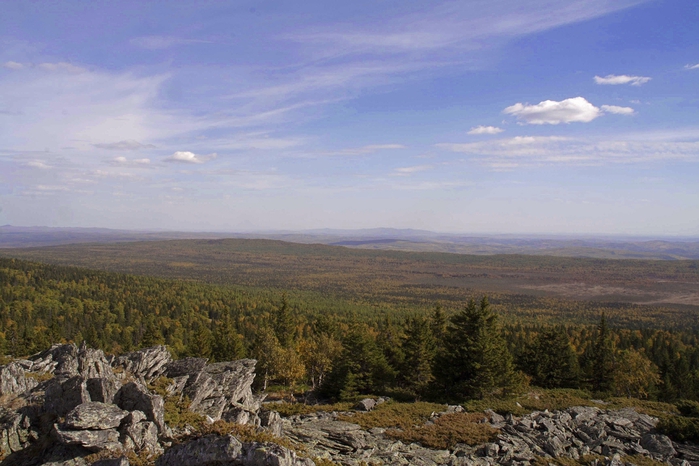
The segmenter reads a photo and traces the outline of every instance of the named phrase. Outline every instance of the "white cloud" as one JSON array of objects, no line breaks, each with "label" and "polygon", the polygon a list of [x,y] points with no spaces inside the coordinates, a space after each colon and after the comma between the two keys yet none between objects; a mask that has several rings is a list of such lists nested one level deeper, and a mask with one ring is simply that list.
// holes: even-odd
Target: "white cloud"
[{"label": "white cloud", "polygon": [[625,107],[610,105],[602,105],[601,107],[602,111],[608,113],[624,115],[633,115],[636,111],[630,107]]},{"label": "white cloud", "polygon": [[192,152],[186,151],[177,151],[170,156],[164,159],[167,162],[187,163],[196,164],[201,164],[213,159],[218,155],[214,153],[207,155],[198,155]]},{"label": "white cloud", "polygon": [[56,63],[42,63],[37,66],[44,70],[54,72],[62,72],[73,73],[77,74],[86,72],[86,69],[72,64],[67,62],[60,62]]},{"label": "white cloud", "polygon": [[210,43],[210,41],[193,39],[185,39],[172,36],[144,36],[131,39],[130,44],[150,50],[159,50],[169,48],[173,46],[200,43]]},{"label": "white cloud", "polygon": [[638,163],[669,160],[699,161],[699,140],[692,141],[657,139],[643,139],[643,135],[630,135],[625,138],[606,140],[596,140],[553,137],[534,137],[528,136],[469,143],[444,143],[435,145],[441,149],[466,154],[471,159],[495,169],[512,168],[507,166],[513,164],[518,166],[563,164],[570,165],[603,165],[611,163]]},{"label": "white cloud", "polygon": [[122,156],[113,158],[110,162],[115,165],[130,166],[146,166],[150,165],[151,161],[147,158],[137,159],[128,159]]},{"label": "white cloud", "polygon": [[402,167],[394,169],[394,176],[407,176],[414,173],[430,170],[430,169],[435,168],[431,165],[420,165],[416,166]]},{"label": "white cloud", "polygon": [[405,149],[407,146],[400,144],[373,144],[371,145],[366,145],[361,147],[355,148],[344,149],[336,151],[326,152],[322,153],[322,155],[364,155],[373,153],[378,151],[385,150],[392,150]]},{"label": "white cloud", "polygon": [[481,125],[472,128],[467,134],[473,135],[488,134],[497,134],[503,132],[504,130],[498,127],[490,126],[485,126]]},{"label": "white cloud", "polygon": [[151,149],[156,147],[151,144],[143,144],[135,140],[122,140],[122,141],[111,143],[103,143],[93,144],[94,147],[102,149],[113,150],[127,150],[132,151],[142,149]]},{"label": "white cloud", "polygon": [[582,97],[576,97],[558,101],[547,100],[535,105],[518,103],[504,109],[503,113],[515,116],[521,122],[527,124],[551,124],[556,125],[561,123],[582,122],[589,122],[602,115],[600,109],[596,107]]},{"label": "white cloud", "polygon": [[8,61],[3,64],[3,67],[14,70],[19,70],[25,68],[25,65],[21,63],[12,61]]},{"label": "white cloud", "polygon": [[602,85],[619,85],[630,84],[635,86],[639,86],[646,83],[652,79],[649,77],[636,76],[620,75],[611,75],[611,74],[604,77],[596,76],[593,78],[596,83]]},{"label": "white cloud", "polygon": [[32,161],[26,162],[26,166],[34,168],[36,168],[44,170],[54,168],[42,161],[36,160]]},{"label": "white cloud", "polygon": [[689,69],[691,70],[695,69],[699,69],[699,63],[692,65],[691,64],[687,64],[685,67],[685,69]]}]

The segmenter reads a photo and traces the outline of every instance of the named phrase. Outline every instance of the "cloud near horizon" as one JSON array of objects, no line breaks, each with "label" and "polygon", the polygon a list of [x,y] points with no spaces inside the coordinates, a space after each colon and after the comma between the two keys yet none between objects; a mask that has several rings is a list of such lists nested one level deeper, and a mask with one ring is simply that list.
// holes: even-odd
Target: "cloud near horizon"
[{"label": "cloud near horizon", "polygon": [[603,85],[620,85],[629,84],[635,86],[639,86],[648,82],[653,78],[647,77],[638,76],[618,75],[611,75],[611,74],[604,77],[596,76],[593,78],[596,84]]},{"label": "cloud near horizon", "polygon": [[559,101],[547,100],[534,105],[517,103],[504,109],[503,113],[515,116],[521,124],[528,124],[541,125],[546,124],[557,125],[562,123],[583,122],[587,123],[599,117],[603,113],[599,109],[582,97],[576,97]]},{"label": "cloud near horizon", "polygon": [[111,150],[125,150],[132,151],[142,149],[152,149],[156,147],[151,144],[143,144],[135,140],[123,140],[118,142],[110,143],[103,143],[93,144],[94,147],[102,149]]},{"label": "cloud near horizon", "polygon": [[635,114],[635,110],[630,107],[625,107],[610,105],[601,105],[601,109],[603,112],[622,115],[631,115]]}]

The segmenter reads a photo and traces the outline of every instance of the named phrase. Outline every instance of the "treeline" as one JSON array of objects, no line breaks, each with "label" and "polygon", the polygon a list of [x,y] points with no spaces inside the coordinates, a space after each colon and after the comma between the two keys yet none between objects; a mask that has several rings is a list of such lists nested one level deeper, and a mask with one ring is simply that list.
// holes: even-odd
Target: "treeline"
[{"label": "treeline", "polygon": [[699,334],[693,331],[611,328],[603,317],[597,326],[561,326],[501,323],[487,299],[467,302],[460,310],[444,310],[439,306],[402,313],[373,311],[352,303],[328,300],[314,295],[283,295],[277,291],[248,289],[91,271],[0,258],[0,353],[21,357],[40,351],[56,342],[83,341],[113,354],[165,343],[176,357],[201,356],[217,361],[249,357],[258,359],[259,386],[274,384],[315,389],[323,396],[342,400],[361,394],[388,394],[399,397],[444,400],[462,400],[524,390],[528,384],[546,388],[585,388],[597,393],[665,400],[688,398],[699,400]]}]

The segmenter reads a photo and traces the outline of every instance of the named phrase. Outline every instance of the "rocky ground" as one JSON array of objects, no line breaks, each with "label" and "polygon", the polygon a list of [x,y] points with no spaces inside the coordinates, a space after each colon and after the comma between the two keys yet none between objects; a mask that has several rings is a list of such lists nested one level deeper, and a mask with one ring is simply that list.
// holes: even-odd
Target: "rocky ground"
[{"label": "rocky ground", "polygon": [[[154,347],[116,357],[106,356],[102,351],[73,345],[57,345],[26,360],[17,360],[0,367],[0,443],[1,465],[102,466],[128,466],[131,460],[143,464],[144,458],[156,459],[156,466],[208,466],[237,465],[312,466],[317,462],[347,465],[527,465],[556,458],[578,459],[595,457],[597,463],[620,466],[631,457],[651,459],[673,465],[699,465],[699,447],[677,444],[655,431],[657,419],[630,409],[613,411],[587,407],[576,407],[554,412],[535,412],[522,417],[501,416],[489,410],[484,421],[498,432],[492,443],[475,446],[460,444],[450,450],[438,450],[401,442],[390,437],[384,428],[362,429],[359,425],[339,419],[340,413],[319,413],[281,418],[276,412],[261,409],[263,397],[254,395],[250,387],[254,379],[255,360],[247,360],[210,364],[203,358],[189,358],[173,361],[165,347]],[[220,420],[252,428],[297,444],[304,457],[274,442],[243,442],[231,434],[192,435],[192,428],[167,425],[165,413],[165,401],[163,396],[189,398],[189,409],[211,424]],[[157,394],[151,382],[167,377],[166,393]],[[365,400],[356,406],[360,412],[374,409],[374,400]],[[452,406],[443,413],[434,413],[430,424],[445,414],[459,412],[460,407]]]}]

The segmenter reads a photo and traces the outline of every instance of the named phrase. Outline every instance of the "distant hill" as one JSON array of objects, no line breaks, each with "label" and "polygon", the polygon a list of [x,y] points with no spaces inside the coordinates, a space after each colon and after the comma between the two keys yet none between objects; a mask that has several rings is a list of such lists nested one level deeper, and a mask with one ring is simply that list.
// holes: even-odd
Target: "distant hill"
[{"label": "distant hill", "polygon": [[86,243],[109,243],[168,240],[173,239],[213,239],[236,238],[281,240],[294,243],[335,245],[353,248],[480,255],[508,254],[540,255],[566,257],[585,257],[605,259],[645,259],[668,260],[699,259],[699,238],[572,237],[561,236],[467,235],[439,233],[422,230],[384,228],[349,230],[326,229],[301,231],[224,232],[133,231],[90,228],[58,228],[1,226],[0,231],[0,248],[17,248]]}]

